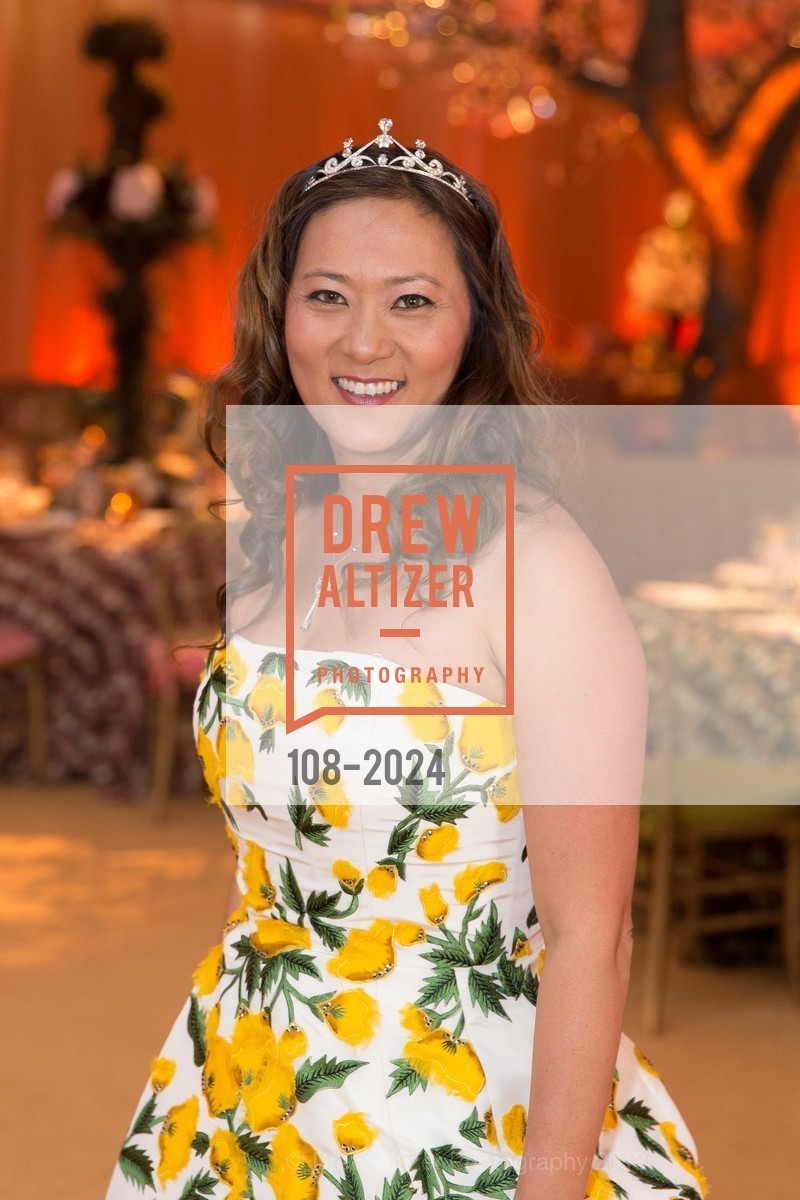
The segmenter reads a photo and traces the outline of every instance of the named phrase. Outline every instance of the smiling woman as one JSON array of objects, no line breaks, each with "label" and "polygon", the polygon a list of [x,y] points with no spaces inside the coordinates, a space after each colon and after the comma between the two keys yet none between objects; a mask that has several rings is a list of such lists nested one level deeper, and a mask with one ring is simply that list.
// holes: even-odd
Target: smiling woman
[{"label": "smiling woman", "polygon": [[[248,418],[240,444],[226,444],[227,464],[247,516],[240,539],[248,565],[220,596],[223,637],[211,647],[194,702],[194,733],[211,803],[220,809],[236,860],[232,913],[193,976],[193,987],[152,1067],[105,1200],[128,1200],[148,1188],[170,1200],[338,1200],[353,1196],[477,1200],[650,1200],[654,1192],[700,1200],[707,1190],[691,1134],[652,1062],[620,1030],[630,966],[630,907],[644,748],[646,685],[640,649],[603,562],[578,525],[555,499],[556,481],[526,408],[552,412],[533,368],[538,332],[520,288],[495,205],[485,187],[418,143],[413,153],[393,140],[384,120],[376,144],[321,161],[284,182],[240,279],[234,358],[210,388],[207,431],[211,453],[229,401]],[[339,608],[316,609],[311,637],[286,652],[286,616],[299,630],[311,590],[322,592],[320,514],[336,505],[354,516],[343,545],[363,545],[381,465],[401,479],[377,500],[391,552],[402,549],[403,504],[427,499],[412,527],[428,567],[445,562],[448,534],[439,516],[458,496],[465,512],[480,508],[466,621],[450,606],[412,609],[417,648],[443,668],[439,677],[353,645]],[[529,669],[509,710],[500,699],[509,680],[503,589],[508,551],[517,563],[512,632]],[[298,498],[289,529],[284,479],[296,468]],[[350,620],[375,625],[378,587],[365,610],[353,603]],[[248,607],[261,590],[269,593],[266,614]],[[295,595],[286,590],[291,551]]]},{"label": "smiling woman", "polygon": [[[285,325],[286,348],[294,384],[306,404],[386,404],[393,395],[403,405],[440,403],[456,373],[470,331],[471,311],[468,282],[458,260],[452,233],[442,219],[411,200],[369,197],[331,205],[312,217],[305,230],[287,295]],[[401,274],[403,267],[424,257],[428,272]],[[337,291],[318,287],[323,280],[337,283]],[[424,290],[412,293],[402,291],[412,283]]]}]

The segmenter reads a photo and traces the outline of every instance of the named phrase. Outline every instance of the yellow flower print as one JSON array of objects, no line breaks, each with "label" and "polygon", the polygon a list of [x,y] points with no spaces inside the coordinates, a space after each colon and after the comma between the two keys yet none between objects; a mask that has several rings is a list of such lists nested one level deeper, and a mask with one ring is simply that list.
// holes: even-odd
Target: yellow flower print
[{"label": "yellow flower print", "polygon": [[274,675],[260,675],[247,698],[248,706],[263,730],[273,729],[279,724],[285,724],[286,716],[286,691],[285,682]]},{"label": "yellow flower print", "polygon": [[236,1134],[230,1130],[218,1129],[212,1135],[210,1141],[210,1163],[212,1168],[222,1181],[232,1188],[226,1199],[242,1200],[248,1194],[249,1184],[246,1154],[240,1145]]},{"label": "yellow flower print", "polygon": [[617,1192],[608,1175],[598,1169],[592,1169],[589,1174],[585,1200],[617,1200]]},{"label": "yellow flower print", "polygon": [[415,1071],[429,1081],[443,1088],[448,1092],[470,1102],[474,1101],[484,1085],[485,1077],[482,1065],[471,1043],[467,1039],[456,1038],[446,1029],[441,1027],[418,1038],[414,1038],[407,1042],[403,1051],[403,1057]]},{"label": "yellow flower print", "polygon": [[211,947],[211,948],[195,970],[192,977],[196,993],[202,996],[210,994],[216,986],[222,974],[223,966],[223,943]]},{"label": "yellow flower print", "polygon": [[[333,706],[344,707],[345,703],[342,699],[337,689],[329,687],[317,692],[313,706],[314,709]],[[337,731],[346,718],[346,714],[336,713],[330,713],[315,718],[323,731],[331,735]]]},{"label": "yellow flower print", "polygon": [[610,1100],[604,1118],[602,1126],[603,1131],[609,1131],[614,1129],[618,1126],[619,1122],[616,1106],[616,1096],[619,1077],[618,1072],[615,1067],[612,1083]]},{"label": "yellow flower print", "polygon": [[507,875],[507,868],[504,863],[496,861],[480,864],[472,864],[456,874],[453,881],[455,898],[461,904],[466,904],[490,886],[503,881]]},{"label": "yellow flower print", "polygon": [[417,923],[402,920],[395,923],[395,941],[398,945],[407,946],[426,941],[425,929]]},{"label": "yellow flower print", "polygon": [[226,822],[224,829],[226,835],[235,853],[238,855],[240,847],[238,837],[228,824]]},{"label": "yellow flower print", "polygon": [[166,1114],[158,1139],[160,1158],[158,1170],[158,1177],[162,1187],[167,1181],[175,1178],[188,1164],[192,1150],[192,1142],[196,1134],[199,1111],[199,1100],[194,1094],[182,1103],[171,1107]]},{"label": "yellow flower print", "polygon": [[509,1148],[517,1155],[522,1155],[527,1129],[527,1113],[525,1107],[520,1103],[516,1103],[504,1114],[501,1120],[504,1138]]},{"label": "yellow flower print", "polygon": [[269,958],[288,949],[303,948],[308,949],[311,945],[311,935],[309,929],[277,917],[256,921],[256,928],[250,935],[250,943],[258,955],[263,958]]},{"label": "yellow flower print", "polygon": [[273,907],[277,894],[267,867],[264,848],[253,842],[247,841],[242,872],[246,889],[243,902],[246,906],[262,911],[268,910]]},{"label": "yellow flower print", "polygon": [[221,770],[221,778],[249,783],[253,782],[255,766],[253,747],[240,722],[234,718],[224,717],[219,721],[216,743],[216,748]]},{"label": "yellow flower print", "polygon": [[381,978],[394,969],[393,924],[386,919],[376,919],[368,929],[353,929],[348,936],[347,941],[332,958],[328,960],[327,969],[331,974],[353,981],[361,981]]},{"label": "yellow flower print", "polygon": [[445,921],[450,908],[443,898],[439,884],[435,883],[419,889],[420,898],[426,919],[433,925],[438,925]]},{"label": "yellow flower print", "polygon": [[342,1153],[347,1155],[360,1152],[372,1145],[380,1130],[369,1122],[364,1112],[349,1112],[333,1122],[334,1137]]},{"label": "yellow flower print", "polygon": [[515,766],[510,771],[503,775],[491,786],[487,790],[489,798],[495,806],[499,820],[504,823],[512,820],[521,809],[521,802],[517,767]]},{"label": "yellow flower print", "polygon": [[380,1022],[380,1010],[378,1002],[363,989],[357,987],[340,993],[317,1005],[327,1025],[336,1037],[350,1046],[359,1047],[367,1044],[374,1036]]},{"label": "yellow flower print", "polygon": [[219,722],[215,748],[200,729],[196,746],[210,794],[209,801],[219,806],[222,796],[229,805],[240,806],[249,800],[244,786],[252,783],[255,769],[253,749],[239,721],[226,717]]},{"label": "yellow flower print", "polygon": [[495,1125],[492,1109],[490,1105],[483,1115],[484,1125],[484,1130],[486,1138],[492,1145],[499,1146]]},{"label": "yellow flower print", "polygon": [[393,864],[378,864],[369,871],[366,878],[366,885],[371,894],[378,898],[385,898],[394,893],[397,887],[397,870]]},{"label": "yellow flower print", "polygon": [[233,1067],[230,1042],[218,1035],[220,1012],[219,1005],[214,1005],[208,1016],[206,1035],[206,1055],[201,1078],[201,1087],[206,1100],[209,1113],[212,1117],[236,1107],[239,1100],[239,1086]]},{"label": "yellow flower print", "polygon": [[529,956],[531,952],[529,939],[521,935],[515,938],[514,944],[511,953],[511,958],[519,958]]},{"label": "yellow flower print", "polygon": [[[425,743],[443,741],[450,732],[450,722],[447,714],[435,713],[429,715],[403,713],[403,719],[414,737]],[[446,704],[442,693],[434,683],[409,681],[403,687],[397,697],[399,707],[405,708],[416,707],[442,707]]]},{"label": "yellow flower print", "polygon": [[151,1066],[150,1084],[153,1091],[159,1093],[163,1091],[173,1079],[177,1068],[177,1064],[174,1060],[164,1057],[158,1057],[153,1062]]},{"label": "yellow flower print", "polygon": [[254,1131],[275,1128],[290,1117],[296,1109],[295,1074],[290,1062],[307,1049],[307,1034],[295,1023],[290,1023],[277,1040],[270,1024],[268,1014],[264,1011],[259,1013],[245,1012],[237,1019],[231,1041],[231,1061],[245,1107],[247,1122]]},{"label": "yellow flower print", "polygon": [[279,1051],[287,1060],[292,1061],[300,1055],[306,1052],[308,1045],[308,1034],[295,1022],[291,1022],[284,1030],[281,1035],[278,1044]]},{"label": "yellow flower print", "polygon": [[459,839],[459,834],[456,826],[448,822],[438,827],[428,827],[421,832],[415,847],[418,856],[427,861],[441,861],[457,847]]},{"label": "yellow flower print", "polygon": [[401,1024],[418,1038],[430,1032],[433,1027],[433,1021],[425,1010],[411,1003],[406,1003],[399,1009]]},{"label": "yellow flower print", "polygon": [[[506,715],[496,716],[485,714],[468,714],[464,717],[458,744],[459,753],[463,766],[473,773],[483,774],[509,764],[516,755],[512,718]],[[478,707],[483,708],[502,707],[497,702],[486,700]]]},{"label": "yellow flower print", "polygon": [[211,669],[212,674],[220,670],[223,672],[225,682],[224,687],[227,694],[236,695],[247,676],[247,668],[243,658],[233,645],[229,645],[218,649],[212,660]]},{"label": "yellow flower print", "polygon": [[228,932],[237,925],[247,921],[249,913],[243,900],[236,909],[229,916],[224,927],[224,932]]},{"label": "yellow flower print", "polygon": [[338,880],[341,888],[349,894],[354,894],[356,888],[363,877],[362,873],[358,868],[348,861],[343,859],[338,859],[333,864],[332,869],[334,874]]},{"label": "yellow flower print", "polygon": [[542,947],[539,951],[531,968],[532,972],[540,977],[542,976],[546,955],[546,947]]},{"label": "yellow flower print", "polygon": [[667,1142],[670,1153],[674,1161],[678,1163],[695,1178],[700,1192],[703,1197],[707,1195],[708,1185],[707,1180],[689,1147],[679,1141],[676,1134],[676,1128],[674,1122],[660,1122],[659,1127]]},{"label": "yellow flower print", "polygon": [[634,1050],[638,1061],[644,1068],[647,1072],[657,1078],[661,1078],[660,1073],[653,1062],[640,1050],[638,1046],[634,1045]]},{"label": "yellow flower print", "polygon": [[221,766],[219,758],[212,742],[201,728],[198,732],[196,743],[196,751],[201,763],[202,771],[209,794],[209,802],[220,806],[220,784]]},{"label": "yellow flower print", "polygon": [[277,1128],[294,1114],[297,1107],[295,1088],[295,1070],[277,1046],[274,1052],[266,1057],[258,1074],[248,1083],[242,1083],[241,1094],[245,1107],[247,1123],[254,1132]]},{"label": "yellow flower print", "polygon": [[244,1012],[236,1019],[230,1043],[230,1060],[238,1085],[248,1085],[260,1074],[269,1058],[277,1053],[277,1042],[266,1011],[259,1012]]},{"label": "yellow flower print", "polygon": [[348,797],[342,781],[332,784],[328,784],[321,778],[308,788],[308,799],[315,806],[325,822],[337,828],[343,828],[348,825],[353,807]]},{"label": "yellow flower print", "polygon": [[316,1200],[319,1190],[319,1181],[324,1164],[314,1147],[302,1138],[290,1121],[277,1130],[270,1144],[271,1152],[271,1164],[266,1177],[275,1194],[276,1200]]}]

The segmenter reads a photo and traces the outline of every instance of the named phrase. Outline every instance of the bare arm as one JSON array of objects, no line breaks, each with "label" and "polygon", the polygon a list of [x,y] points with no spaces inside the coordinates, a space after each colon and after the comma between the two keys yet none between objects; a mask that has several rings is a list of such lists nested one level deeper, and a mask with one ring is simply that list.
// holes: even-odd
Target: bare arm
[{"label": "bare arm", "polygon": [[517,1200],[582,1200],[610,1095],[628,986],[632,946],[631,899],[636,861],[647,714],[647,670],[641,645],[600,554],[560,506],[541,525],[520,534],[516,565],[515,728],[532,890],[547,949],[537,1004],[529,1115]]}]

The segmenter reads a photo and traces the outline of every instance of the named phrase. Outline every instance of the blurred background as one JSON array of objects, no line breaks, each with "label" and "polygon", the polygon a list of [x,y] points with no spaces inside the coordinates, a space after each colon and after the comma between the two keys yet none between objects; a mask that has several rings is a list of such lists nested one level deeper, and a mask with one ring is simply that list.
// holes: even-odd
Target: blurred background
[{"label": "blurred background", "polygon": [[[415,0],[362,4],[265,0],[0,0],[0,772],[4,997],[11,1027],[31,1022],[44,1036],[9,1048],[13,1105],[4,1131],[32,1165],[17,1192],[67,1198],[102,1195],[149,1061],[185,996],[190,970],[220,932],[233,866],[204,795],[191,729],[191,702],[205,655],[195,645],[217,631],[215,592],[225,573],[224,526],[208,509],[225,483],[200,441],[199,387],[231,354],[234,280],[281,180],[319,157],[372,140],[384,115],[407,147],[419,137],[486,182],[496,195],[523,287],[543,332],[542,359],[559,402],[582,407],[588,448],[580,488],[590,524],[647,647],[654,695],[636,899],[637,947],[626,1028],[657,1064],[695,1136],[717,1200],[783,1200],[797,1188],[788,1149],[800,1107],[800,691],[800,4],[784,0]],[[58,1172],[34,1153],[33,1104],[57,1142]]]}]

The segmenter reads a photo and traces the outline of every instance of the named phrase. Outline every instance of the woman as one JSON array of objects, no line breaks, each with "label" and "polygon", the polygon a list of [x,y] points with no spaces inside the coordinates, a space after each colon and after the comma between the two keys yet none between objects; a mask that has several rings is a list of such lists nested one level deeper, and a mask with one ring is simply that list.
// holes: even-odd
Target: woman
[{"label": "woman", "polygon": [[[211,650],[195,702],[194,729],[211,801],[221,806],[238,865],[223,939],[197,966],[190,995],[156,1061],[106,1196],[118,1200],[152,1186],[168,1197],[488,1196],[540,1200],[642,1200],[656,1192],[689,1200],[708,1195],[693,1139],[654,1066],[621,1030],[631,955],[630,903],[636,857],[647,704],[646,670],[640,645],[602,560],[567,508],[556,500],[552,469],[527,417],[555,414],[534,372],[530,343],[540,340],[520,289],[494,202],[484,186],[417,142],[415,154],[393,139],[384,120],[377,138],[287,178],[241,275],[233,360],[211,388],[206,437],[213,455],[229,398],[225,463],[249,514],[228,563],[239,563],[220,604],[227,644]],[[390,562],[398,560],[397,496],[409,483],[336,467],[415,463],[512,462],[517,481],[514,517],[514,718],[490,711],[506,701],[504,492],[490,474],[438,483],[483,500],[484,535],[470,559],[473,604],[465,618],[451,606],[414,608],[414,627],[393,659],[379,654],[387,604],[321,604],[317,582],[331,547],[322,535],[327,501],[336,493],[353,517],[352,546],[359,548],[364,493],[388,498]],[[300,473],[289,559],[283,466],[326,463],[333,471]],[[411,667],[472,663],[469,686],[411,678]],[[384,771],[393,755],[432,767],[417,789]],[[361,772],[347,775],[340,764],[369,756],[382,770],[377,803]],[[292,660],[288,665],[286,612],[294,610]],[[287,733],[288,712],[308,719]],[[436,538],[428,505],[422,525]]]}]

